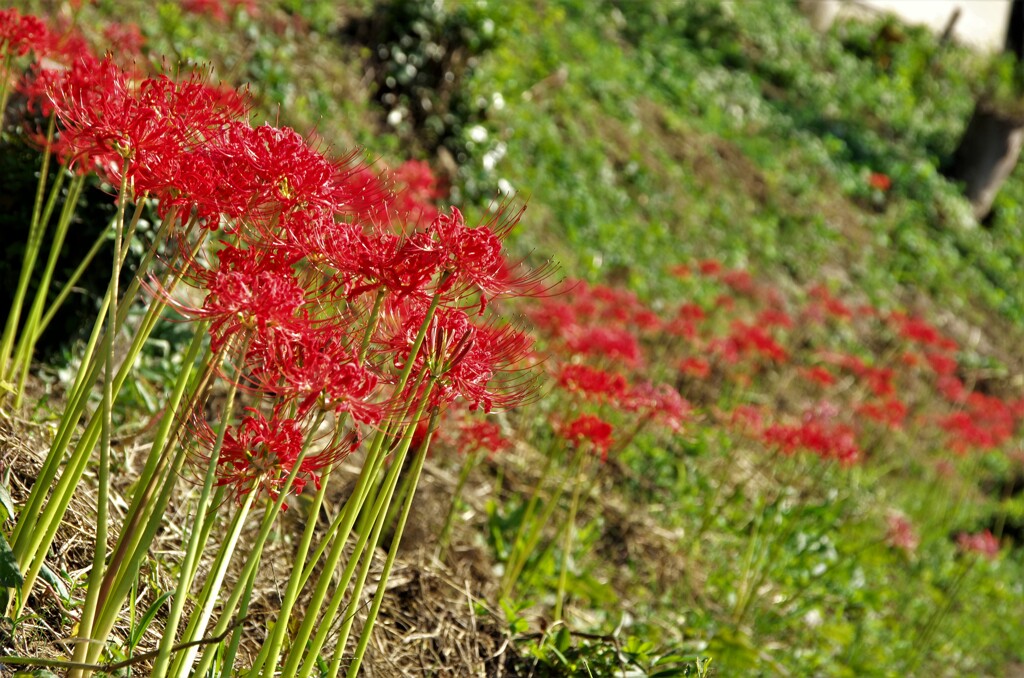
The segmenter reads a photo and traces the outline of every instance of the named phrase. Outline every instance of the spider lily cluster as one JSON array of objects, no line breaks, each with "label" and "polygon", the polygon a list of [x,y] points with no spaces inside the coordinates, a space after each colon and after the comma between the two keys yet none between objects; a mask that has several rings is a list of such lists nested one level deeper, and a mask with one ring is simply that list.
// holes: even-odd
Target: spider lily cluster
[{"label": "spider lily cluster", "polygon": [[[83,676],[96,664],[174,489],[189,468],[202,486],[154,675],[204,674],[214,660],[230,668],[237,643],[179,651],[175,645],[222,633],[247,604],[263,545],[286,498],[310,490],[315,503],[276,623],[251,673],[309,675],[343,603],[350,614],[336,646],[331,674],[337,674],[370,562],[384,527],[394,528],[397,549],[432,433],[442,413],[454,405],[486,413],[515,407],[533,394],[530,336],[492,313],[493,300],[529,294],[546,275],[507,261],[502,242],[522,214],[502,209],[485,224],[471,226],[456,207],[441,213],[431,202],[440,194],[428,167],[413,163],[390,178],[349,157],[332,159],[292,129],[248,123],[246,93],[210,85],[202,72],[181,79],[133,74],[109,58],[95,58],[82,42],[59,37],[37,19],[9,10],[0,13],[0,47],[3,51],[2,104],[16,91],[49,130],[31,130],[46,156],[60,164],[59,179],[77,189],[94,176],[117,193],[112,280],[54,444],[11,539],[23,581],[6,595],[7,612],[16,617],[28,599],[69,500],[91,456],[99,457],[100,499],[96,553],[70,671]],[[113,405],[146,338],[169,307],[196,329],[112,554],[106,552]],[[340,459],[359,453],[363,467],[354,492],[318,546],[313,541],[315,524],[332,470]],[[26,373],[42,313],[35,303],[24,325],[20,305],[11,314],[4,337],[2,367],[9,382]],[[147,213],[159,219],[159,233],[128,289],[118,289],[126,246]],[[228,567],[250,509],[263,506],[260,532],[246,557],[243,575],[228,588]],[[149,293],[148,312],[133,334],[126,360],[114,360],[115,339],[126,328],[127,310],[141,290]],[[33,219],[31,240],[40,243],[62,186],[50,185],[46,167],[42,168],[38,202],[49,206]],[[216,550],[214,568],[186,615],[201,552]],[[348,672],[356,674],[385,587],[379,587]],[[297,630],[287,623],[300,591],[308,586],[314,598]],[[225,510],[234,514],[219,544],[210,529]],[[333,579],[347,543],[355,543],[340,584]],[[98,385],[103,391],[103,407],[90,412],[87,395]],[[68,198],[56,229],[66,232],[75,201]],[[418,428],[423,426],[412,465],[405,464]],[[39,248],[25,259],[26,283]],[[322,557],[327,563],[314,578],[313,567]],[[85,419],[85,435],[72,435]]]}]

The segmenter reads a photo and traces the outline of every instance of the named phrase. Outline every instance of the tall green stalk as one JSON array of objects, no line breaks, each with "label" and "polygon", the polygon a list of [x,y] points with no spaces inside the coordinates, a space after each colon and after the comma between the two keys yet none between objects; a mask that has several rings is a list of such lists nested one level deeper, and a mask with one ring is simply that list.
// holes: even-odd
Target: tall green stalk
[{"label": "tall green stalk", "polygon": [[[9,363],[19,327],[22,309],[46,228],[46,223],[41,219],[44,196],[48,179],[50,156],[49,149],[55,130],[55,118],[51,115],[48,130],[46,148],[42,155],[42,161],[29,229],[29,233],[18,282],[3,335],[0,339],[0,374],[5,375],[9,373]],[[0,107],[0,117],[6,109]],[[6,96],[6,87],[3,93]],[[44,290],[39,291],[45,295]]]},{"label": "tall green stalk", "polygon": [[[427,435],[420,447],[411,470],[411,490],[406,498],[384,566],[380,576],[380,580],[354,654],[346,675],[351,678],[356,678],[378,615],[386,589],[386,584],[396,557],[414,498],[432,435],[437,423],[438,411],[436,407],[431,416]],[[345,648],[339,646],[327,675],[331,678],[337,675],[340,664],[341,654]]]},{"label": "tall green stalk", "polygon": [[[92,639],[92,627],[99,599],[100,585],[105,571],[109,512],[110,464],[113,404],[113,384],[115,379],[114,344],[119,298],[119,281],[121,269],[124,222],[128,190],[129,159],[123,161],[121,186],[118,195],[118,209],[115,224],[113,267],[109,287],[110,302],[108,306],[107,327],[104,345],[105,364],[102,395],[102,413],[99,455],[96,540],[86,599],[79,625],[79,641],[71,661],[84,661],[89,653],[88,641]],[[69,678],[76,678],[89,675],[89,672],[74,671],[69,673]]]},{"label": "tall green stalk", "polygon": [[199,559],[200,551],[206,543],[202,538],[210,496],[216,476],[217,462],[231,418],[237,387],[237,380],[232,380],[224,408],[224,415],[220,424],[201,492],[191,524],[192,528],[184,557],[180,564],[180,574],[172,605],[166,621],[164,634],[159,646],[159,654],[155,662],[151,675],[155,678],[163,678],[166,674],[170,664],[171,649],[175,641],[177,628],[192,586],[193,578]]}]

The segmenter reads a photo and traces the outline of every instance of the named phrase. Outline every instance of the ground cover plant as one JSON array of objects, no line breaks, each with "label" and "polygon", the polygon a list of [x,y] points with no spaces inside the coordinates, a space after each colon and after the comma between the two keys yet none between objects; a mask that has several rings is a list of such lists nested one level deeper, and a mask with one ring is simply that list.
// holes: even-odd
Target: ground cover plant
[{"label": "ground cover plant", "polygon": [[[1024,661],[1022,393],[1019,176],[1008,184],[985,228],[937,170],[970,112],[970,82],[982,60],[890,20],[844,23],[820,37],[789,4],[557,2],[442,4],[393,0],[337,9],[331,3],[169,2],[138,12],[139,25],[118,23],[114,4],[35,5],[1,11],[3,143],[28,165],[8,317],[0,346],[3,383],[0,673],[16,675],[925,675],[1011,675]],[[43,332],[98,266],[103,271],[90,303],[96,315],[62,365],[38,362]]]}]

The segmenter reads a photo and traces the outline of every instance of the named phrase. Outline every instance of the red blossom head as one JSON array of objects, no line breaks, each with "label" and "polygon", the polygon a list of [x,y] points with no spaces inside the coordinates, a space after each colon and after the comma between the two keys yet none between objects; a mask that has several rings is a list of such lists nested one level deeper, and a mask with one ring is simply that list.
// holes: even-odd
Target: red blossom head
[{"label": "red blossom head", "polygon": [[613,426],[595,415],[583,414],[578,417],[563,427],[562,434],[565,439],[576,446],[588,441],[596,451],[600,452],[602,461],[605,461],[613,441]]},{"label": "red blossom head", "polygon": [[37,17],[29,15],[23,15],[15,8],[0,11],[0,55],[11,54],[22,56],[31,51],[35,52],[37,56],[45,56],[49,51],[54,39],[50,31],[44,22]]},{"label": "red blossom head", "polygon": [[891,188],[892,184],[891,178],[885,174],[877,172],[872,172],[869,174],[868,181],[869,185],[873,188],[883,192],[887,192]]},{"label": "red blossom head", "polygon": [[[259,410],[248,408],[247,413],[238,424],[229,428],[225,435],[217,466],[217,485],[229,486],[237,498],[252,492],[276,498],[298,460],[309,435],[303,420],[286,417],[278,407],[269,419]],[[320,472],[349,452],[351,447],[346,445],[307,454],[300,464],[298,473],[290,491],[298,495],[309,480],[318,485]],[[198,438],[209,445],[215,436],[204,422]]]},{"label": "red blossom head", "polygon": [[885,540],[890,547],[902,550],[908,554],[913,554],[917,549],[920,543],[920,537],[910,520],[904,514],[894,511],[890,511],[886,518],[887,530]]},{"label": "red blossom head", "polygon": [[711,373],[711,365],[707,360],[697,357],[690,357],[683,360],[679,364],[679,371],[686,375],[698,379],[706,379]]},{"label": "red blossom head", "polygon": [[965,533],[961,533],[957,535],[957,545],[960,550],[965,553],[976,553],[990,560],[995,560],[998,556],[1000,548],[999,540],[988,530],[982,532],[973,534]]},{"label": "red blossom head", "polygon": [[676,389],[666,384],[655,385],[648,382],[643,382],[631,388],[622,403],[623,409],[628,412],[637,412],[663,425],[675,434],[682,430],[683,423],[689,416],[692,408],[689,402],[681,396]]},{"label": "red blossom head", "polygon": [[613,400],[625,396],[628,386],[625,377],[585,365],[574,365],[570,364],[561,366],[558,375],[558,385],[570,393],[579,394],[586,398],[605,400]]},{"label": "red blossom head", "polygon": [[492,421],[485,420],[481,421],[468,421],[459,425],[459,432],[457,442],[459,451],[469,454],[482,450],[486,450],[493,454],[504,452],[512,447],[511,442],[502,434],[500,426]]}]

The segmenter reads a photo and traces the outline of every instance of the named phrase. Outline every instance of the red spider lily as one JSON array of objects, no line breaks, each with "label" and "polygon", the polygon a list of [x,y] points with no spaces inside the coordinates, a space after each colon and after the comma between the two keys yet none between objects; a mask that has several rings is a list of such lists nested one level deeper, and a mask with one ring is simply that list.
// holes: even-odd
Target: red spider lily
[{"label": "red spider lily", "polygon": [[805,314],[813,318],[821,319],[823,314],[834,319],[845,320],[853,318],[854,314],[852,310],[840,300],[832,295],[823,285],[817,285],[808,292],[812,300],[805,310]]},{"label": "red spider lily", "polygon": [[437,395],[446,402],[452,402],[457,396],[463,399],[470,405],[470,410],[481,409],[485,412],[510,409],[520,405],[531,397],[536,392],[536,380],[531,370],[520,365],[529,354],[534,340],[529,335],[511,326],[498,327],[489,324],[476,327],[471,337],[460,350],[457,344],[439,385]]},{"label": "red spider lily", "polygon": [[960,550],[965,553],[976,553],[990,560],[995,560],[998,556],[1000,549],[999,541],[995,537],[988,529],[982,532],[973,534],[965,533],[961,533],[957,535],[957,545]]},{"label": "red spider lily", "polygon": [[606,461],[608,453],[613,442],[612,434],[614,429],[612,425],[596,416],[584,413],[563,427],[562,434],[567,441],[575,445],[580,445],[585,441],[589,442],[600,453],[602,461]]},{"label": "red spider lily", "polygon": [[402,238],[389,233],[368,234],[358,251],[361,257],[356,274],[364,283],[354,287],[349,297],[365,291],[382,288],[399,297],[414,296],[425,301],[438,291],[430,286],[442,270],[442,254],[431,247],[423,248],[420,243],[424,237]]},{"label": "red spider lily", "polygon": [[917,367],[921,362],[921,358],[916,354],[910,351],[906,351],[900,357],[900,361],[902,365],[910,368]]},{"label": "red spider lily", "polygon": [[682,431],[683,423],[690,415],[692,408],[689,402],[679,394],[677,390],[666,384],[655,385],[648,383],[642,383],[631,388],[622,403],[623,409],[628,412],[638,412],[643,413],[644,417],[658,421],[674,433]]},{"label": "red spider lily", "polygon": [[375,424],[382,418],[382,407],[373,400],[378,380],[377,376],[358,363],[341,329],[332,325],[326,325],[317,329],[310,328],[288,341],[267,341],[257,339],[250,348],[246,363],[249,367],[249,380],[257,391],[285,400],[297,400],[300,417],[315,407],[337,413],[348,412],[356,422]]},{"label": "red spider lily", "polygon": [[906,405],[896,397],[892,397],[883,401],[862,403],[857,409],[857,413],[894,429],[901,429],[909,412]]},{"label": "red spider lily", "polygon": [[886,516],[887,530],[885,540],[888,545],[910,554],[916,551],[920,543],[920,538],[913,525],[907,517],[900,513],[893,511]]},{"label": "red spider lily", "polygon": [[457,446],[460,451],[466,454],[470,454],[480,450],[486,450],[490,453],[495,454],[509,450],[512,446],[511,442],[502,435],[500,427],[493,421],[472,421],[460,424]]},{"label": "red spider lily", "polygon": [[566,341],[568,347],[572,352],[582,355],[587,355],[612,360],[620,360],[630,367],[638,367],[642,362],[642,356],[640,346],[635,336],[625,329],[610,327],[591,327],[589,328],[578,328]]},{"label": "red spider lily", "polygon": [[735,321],[732,326],[732,332],[726,339],[713,342],[713,348],[728,362],[734,362],[745,355],[757,354],[765,357],[775,362],[785,362],[788,358],[788,352],[762,328],[739,321]]},{"label": "red spider lily", "polygon": [[801,370],[801,374],[809,381],[813,382],[826,387],[836,384],[836,378],[830,371],[823,367],[819,366],[815,366]]},{"label": "red spider lily", "polygon": [[704,321],[707,316],[704,310],[698,305],[692,302],[683,304],[677,312],[675,317],[664,325],[664,331],[675,336],[679,336],[692,341],[699,335],[698,325]]},{"label": "red spider lily", "polygon": [[354,163],[339,171],[335,178],[336,186],[336,199],[343,213],[351,215],[356,219],[374,222],[389,209],[394,197],[381,175],[373,172],[365,163]]},{"label": "red spider lily", "polygon": [[767,445],[776,447],[785,454],[790,455],[800,451],[812,452],[823,459],[834,459],[846,466],[858,461],[862,456],[853,427],[833,421],[838,414],[838,408],[830,403],[821,403],[805,414],[800,424],[773,424],[765,428],[760,434],[762,439]]},{"label": "red spider lily", "polygon": [[[283,416],[280,408],[276,408],[269,421],[263,413],[253,408],[247,408],[247,413],[240,422],[225,433],[224,441],[217,463],[217,485],[230,486],[236,498],[252,492],[261,493],[266,492],[272,499],[276,497],[300,455],[308,437],[306,426],[302,420]],[[320,472],[347,454],[351,448],[348,444],[307,455],[300,464],[300,470],[293,483],[291,491],[298,495],[310,479],[318,486]],[[196,432],[198,441],[209,446],[216,437],[204,421]]]},{"label": "red spider lily", "polygon": [[784,329],[788,329],[792,328],[794,324],[792,318],[784,311],[780,309],[770,308],[759,313],[754,323],[759,327],[771,328],[775,327]]},{"label": "red spider lily", "polygon": [[423,161],[409,160],[398,167],[392,175],[398,187],[393,208],[403,221],[414,223],[434,221],[440,214],[435,202],[443,196],[443,192],[428,163]]},{"label": "red spider lily", "polygon": [[762,438],[767,445],[778,447],[784,454],[791,455],[799,451],[809,451],[825,459],[834,459],[845,465],[853,464],[861,458],[861,452],[856,442],[854,430],[847,425],[826,425],[813,421],[795,425],[774,424],[767,427],[762,433]]},{"label": "red spider lily", "polygon": [[570,303],[553,299],[542,299],[538,305],[527,310],[527,314],[531,322],[537,329],[554,338],[564,339],[568,334],[578,331],[579,318],[576,307]]},{"label": "red spider lily", "polygon": [[854,374],[860,379],[865,382],[874,395],[883,398],[895,395],[895,388],[893,381],[895,374],[894,369],[869,366],[861,359],[855,356],[839,356],[839,363]]},{"label": "red spider lily", "polygon": [[109,44],[110,52],[117,55],[122,62],[133,59],[141,54],[145,39],[137,25],[133,23],[122,23],[112,22],[104,29],[103,34]]},{"label": "red spider lily", "polygon": [[953,375],[938,375],[936,382],[936,387],[939,392],[948,402],[956,404],[964,402],[967,398],[969,393],[965,385],[960,379]]},{"label": "red spider lily", "polygon": [[560,387],[571,393],[577,393],[587,398],[603,399],[617,399],[625,396],[628,386],[626,379],[622,375],[610,373],[600,369],[584,365],[564,365],[560,370],[558,376],[558,383]]},{"label": "red spider lily", "polygon": [[207,295],[201,308],[191,308],[167,299],[183,315],[192,319],[211,319],[212,349],[219,350],[231,336],[246,330],[280,333],[293,340],[298,339],[309,325],[309,320],[302,308],[306,301],[306,291],[296,278],[289,261],[275,261],[272,254],[261,253],[251,248],[240,248],[228,245],[218,252],[218,266],[212,270],[204,270],[193,265],[187,272],[198,286],[206,291]]},{"label": "red spider lily", "polygon": [[[433,378],[436,387],[431,394],[431,406],[441,406],[462,398],[469,404],[470,410],[481,409],[485,412],[514,408],[535,394],[536,380],[529,366],[522,366],[531,351],[533,340],[529,335],[510,325],[499,326],[494,323],[475,324],[461,309],[441,309],[435,314],[419,352],[414,358],[413,374],[427,373]],[[425,308],[411,301],[402,308],[394,309],[382,320],[377,342],[380,353],[391,355],[396,369],[402,369],[410,358],[409,351],[425,317]]]},{"label": "red spider lily", "polygon": [[752,405],[738,405],[729,415],[729,423],[745,435],[757,435],[764,429],[765,423],[765,412],[763,408]]},{"label": "red spider lily", "polygon": [[208,150],[210,166],[222,168],[216,175],[223,184],[216,193],[223,196],[221,210],[231,216],[254,215],[273,216],[297,210],[318,210],[328,213],[345,212],[351,191],[347,181],[351,176],[354,155],[333,162],[310,145],[306,139],[293,130],[265,125],[253,128],[245,122],[239,121],[223,125],[222,133]]},{"label": "red spider lily", "polygon": [[720,261],[713,259],[698,261],[697,267],[701,274],[711,276],[716,275],[722,271],[724,267]]},{"label": "red spider lily", "polygon": [[706,379],[711,373],[711,366],[709,362],[703,358],[693,357],[689,357],[680,362],[679,367],[680,372],[689,376],[699,379]]},{"label": "red spider lily", "polygon": [[258,12],[255,0],[182,0],[181,7],[187,12],[206,15],[218,22],[226,22],[234,12],[239,9],[251,16],[256,16]]},{"label": "red spider lily", "polygon": [[955,359],[947,355],[939,353],[928,353],[924,356],[932,370],[936,375],[943,376],[950,376],[955,375],[959,365]]},{"label": "red spider lily", "polygon": [[677,264],[669,267],[668,272],[671,275],[678,278],[683,279],[689,278],[692,274],[692,270],[690,266],[685,264]]},{"label": "red spider lily", "polygon": [[883,192],[887,192],[891,188],[892,184],[891,178],[885,174],[876,172],[871,172],[868,178],[868,182],[871,187]]},{"label": "red spider lily", "polygon": [[951,448],[957,452],[965,452],[971,449],[995,449],[1009,440],[1015,433],[1017,421],[1012,408],[1002,400],[978,393],[969,393],[964,404],[965,410],[941,418],[938,425],[947,432]]},{"label": "red spider lily", "polygon": [[35,52],[37,56],[44,56],[48,53],[53,40],[50,30],[42,20],[34,16],[20,14],[17,9],[12,8],[0,11],[0,55],[11,54],[22,56],[31,51]]},{"label": "red spider lily", "polygon": [[750,297],[755,295],[757,288],[753,277],[748,271],[740,269],[725,270],[719,274],[719,279],[737,294]]},{"label": "red spider lily", "polygon": [[188,81],[175,82],[165,77],[148,78],[136,85],[125,71],[113,65],[108,57],[98,65],[99,73],[80,80],[72,76],[60,81],[50,93],[50,98],[61,125],[61,140],[71,151],[73,163],[88,167],[95,166],[114,185],[120,184],[122,165],[129,160],[128,177],[136,194],[162,190],[173,184],[183,154],[218,136],[229,121],[241,114],[242,110],[221,108],[223,101],[212,95],[201,74],[193,74]]},{"label": "red spider lily", "polygon": [[449,215],[439,215],[426,230],[426,238],[417,240],[425,250],[437,251],[442,273],[440,291],[449,293],[457,298],[471,291],[480,293],[480,313],[483,313],[489,299],[516,293],[521,294],[545,276],[547,271],[543,269],[532,273],[514,276],[502,254],[502,242],[521,217],[522,211],[509,214],[500,214],[487,224],[471,228],[467,227],[460,211],[453,207]]}]

